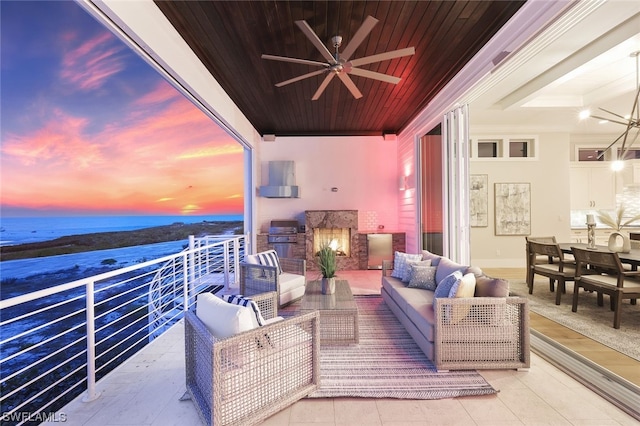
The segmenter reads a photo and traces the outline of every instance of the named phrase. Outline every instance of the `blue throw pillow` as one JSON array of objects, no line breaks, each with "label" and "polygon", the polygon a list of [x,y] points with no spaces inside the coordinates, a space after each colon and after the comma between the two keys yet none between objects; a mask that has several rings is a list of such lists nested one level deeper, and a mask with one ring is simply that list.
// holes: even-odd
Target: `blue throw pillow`
[{"label": "blue throw pillow", "polygon": [[409,288],[419,288],[434,291],[436,288],[435,275],[436,271],[436,267],[430,266],[425,266],[411,265],[410,269],[411,269],[410,279],[408,285]]},{"label": "blue throw pillow", "polygon": [[436,307],[436,302],[437,298],[448,298],[451,292],[452,287],[458,283],[462,279],[463,275],[460,271],[455,271],[448,275],[438,283],[436,288],[434,292],[434,297],[433,301],[434,305],[434,310]]},{"label": "blue throw pillow", "polygon": [[418,261],[422,260],[422,254],[409,254],[396,251],[394,255],[394,267],[390,276],[401,280],[406,276],[409,265],[407,265],[407,261]]}]

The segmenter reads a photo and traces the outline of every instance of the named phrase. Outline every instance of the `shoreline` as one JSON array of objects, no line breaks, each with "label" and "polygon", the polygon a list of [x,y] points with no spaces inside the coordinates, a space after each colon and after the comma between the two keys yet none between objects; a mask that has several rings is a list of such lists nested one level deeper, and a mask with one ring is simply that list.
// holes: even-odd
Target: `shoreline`
[{"label": "shoreline", "polygon": [[44,257],[65,254],[80,253],[90,251],[128,247],[187,239],[191,235],[198,237],[208,234],[212,235],[229,234],[238,235],[242,233],[244,225],[243,221],[205,221],[198,223],[188,224],[177,222],[170,225],[157,226],[128,231],[122,231],[91,233],[65,236],[45,241],[0,247],[0,262],[4,261]]}]

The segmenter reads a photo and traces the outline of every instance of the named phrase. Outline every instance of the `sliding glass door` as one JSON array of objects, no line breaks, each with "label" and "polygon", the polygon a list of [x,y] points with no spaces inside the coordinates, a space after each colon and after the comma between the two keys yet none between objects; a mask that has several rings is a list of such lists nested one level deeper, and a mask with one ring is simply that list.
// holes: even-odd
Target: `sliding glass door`
[{"label": "sliding glass door", "polygon": [[469,240],[469,184],[468,161],[469,155],[468,106],[464,105],[445,114],[442,123],[420,138],[418,151],[420,182],[419,206],[421,222],[422,248],[447,257],[462,263],[470,263]]}]

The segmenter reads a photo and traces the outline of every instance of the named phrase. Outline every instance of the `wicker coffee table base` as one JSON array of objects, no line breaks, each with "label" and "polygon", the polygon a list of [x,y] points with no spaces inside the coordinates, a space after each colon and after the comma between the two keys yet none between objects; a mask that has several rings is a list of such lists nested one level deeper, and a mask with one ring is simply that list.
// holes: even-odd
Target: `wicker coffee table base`
[{"label": "wicker coffee table base", "polygon": [[336,280],[336,290],[334,294],[330,295],[325,295],[321,293],[321,281],[309,281],[307,284],[305,294],[302,300],[301,309],[301,314],[317,310],[320,314],[320,341],[322,345],[339,345],[359,343],[358,310],[352,293],[346,280]]}]

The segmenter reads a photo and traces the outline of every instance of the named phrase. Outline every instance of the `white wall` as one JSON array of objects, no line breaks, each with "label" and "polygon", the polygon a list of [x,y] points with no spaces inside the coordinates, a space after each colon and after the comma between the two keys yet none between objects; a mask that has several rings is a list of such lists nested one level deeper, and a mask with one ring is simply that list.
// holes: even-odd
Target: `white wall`
[{"label": "white wall", "polygon": [[[371,230],[379,225],[383,225],[385,230],[396,231],[398,226],[397,217],[398,201],[397,142],[386,140],[381,137],[373,136],[341,137],[276,137],[275,142],[259,142],[258,147],[258,172],[257,186],[266,185],[268,181],[267,161],[295,160],[296,184],[300,187],[300,198],[285,199],[257,197],[258,216],[257,223],[259,232],[267,232],[271,219],[296,219],[300,224],[304,224],[304,210],[331,210],[350,209],[359,211],[359,230]],[[368,225],[367,218],[373,218],[374,225]],[[333,187],[337,188],[337,192],[331,192]],[[256,195],[259,187],[255,187]]]},{"label": "white wall", "polygon": [[[561,133],[539,134],[539,157],[537,161],[520,161],[512,159],[508,161],[488,161],[478,160],[470,162],[470,174],[487,174],[489,186],[488,215],[488,227],[471,227],[471,263],[483,267],[516,267],[525,266],[525,236],[496,236],[494,220],[494,183],[531,183],[531,236],[546,236],[555,235],[558,241],[569,241],[570,233],[569,161],[570,135]],[[472,138],[480,136],[472,134]]]}]

